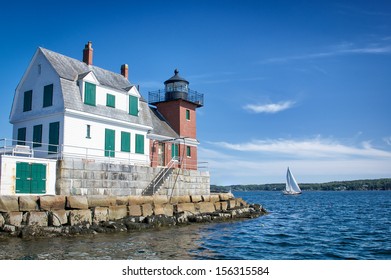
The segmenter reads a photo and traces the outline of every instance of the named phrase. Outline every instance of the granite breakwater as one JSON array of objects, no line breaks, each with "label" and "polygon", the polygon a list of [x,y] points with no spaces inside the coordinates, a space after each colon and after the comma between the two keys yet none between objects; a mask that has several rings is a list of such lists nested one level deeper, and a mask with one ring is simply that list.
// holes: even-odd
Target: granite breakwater
[{"label": "granite breakwater", "polygon": [[232,194],[221,193],[208,195],[187,195],[170,197],[161,195],[149,196],[103,196],[99,195],[83,196],[48,195],[42,196],[0,196],[0,237],[19,237],[23,238],[65,236],[85,234],[95,234],[111,232],[137,231],[163,227],[181,226],[193,223],[205,223],[231,221],[230,220],[255,218],[268,213],[260,204],[249,204],[241,198],[235,198]]}]

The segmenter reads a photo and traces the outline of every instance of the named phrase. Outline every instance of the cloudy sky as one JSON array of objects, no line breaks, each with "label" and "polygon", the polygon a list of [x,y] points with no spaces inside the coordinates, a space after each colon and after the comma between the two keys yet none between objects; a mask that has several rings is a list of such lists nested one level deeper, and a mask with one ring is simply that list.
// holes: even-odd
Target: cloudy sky
[{"label": "cloudy sky", "polygon": [[175,68],[188,80],[192,89],[205,94],[205,106],[197,111],[199,150],[199,160],[208,162],[212,183],[221,185],[284,182],[286,167],[290,166],[299,182],[322,182],[338,180],[391,177],[391,1],[203,1],[93,1],[88,4],[82,1],[67,1],[57,5],[55,1],[12,1],[0,9],[0,137],[11,137],[12,128],[8,122],[14,91],[37,48],[41,46],[74,58],[82,59],[82,50],[87,41],[92,41],[95,65],[119,73],[121,64],[129,63],[131,82],[140,86],[141,93],[147,98],[149,91],[163,88],[163,82],[172,76]]}]

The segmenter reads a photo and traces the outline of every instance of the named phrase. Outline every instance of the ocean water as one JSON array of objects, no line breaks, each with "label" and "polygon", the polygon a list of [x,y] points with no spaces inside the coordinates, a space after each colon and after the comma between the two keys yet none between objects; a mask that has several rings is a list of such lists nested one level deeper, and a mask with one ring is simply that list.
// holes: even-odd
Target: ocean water
[{"label": "ocean water", "polygon": [[235,192],[235,197],[241,197],[251,203],[261,203],[271,214],[254,219],[224,223],[199,224],[140,232],[130,232],[114,234],[99,234],[92,236],[81,236],[66,238],[39,239],[23,240],[18,238],[0,239],[0,259],[51,259],[100,260],[109,259],[122,260],[129,259],[180,260],[195,259],[213,260],[236,259],[245,260],[249,259],[264,260],[301,260],[310,259],[317,260],[338,259],[391,260],[391,191],[370,191],[366,192],[354,191],[352,192],[305,192],[299,196],[285,196],[278,192]]}]

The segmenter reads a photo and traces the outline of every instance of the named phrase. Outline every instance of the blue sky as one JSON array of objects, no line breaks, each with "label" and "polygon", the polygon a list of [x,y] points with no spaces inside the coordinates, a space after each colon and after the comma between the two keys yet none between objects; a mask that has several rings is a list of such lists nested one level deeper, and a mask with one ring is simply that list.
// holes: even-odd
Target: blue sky
[{"label": "blue sky", "polygon": [[92,41],[95,65],[116,72],[120,72],[120,64],[129,64],[129,78],[132,83],[140,85],[140,91],[147,99],[148,91],[163,88],[163,82],[172,76],[175,68],[188,80],[192,89],[205,94],[205,106],[197,111],[199,150],[199,161],[208,161],[212,183],[221,185],[284,182],[286,167],[290,166],[299,182],[322,182],[338,180],[391,177],[391,1],[206,1],[91,1],[88,6],[81,1],[68,1],[58,4],[54,1],[13,1],[0,9],[0,95],[0,137],[11,138],[12,128],[8,121],[14,91],[37,48],[41,46],[74,58],[82,59],[82,50],[87,41]]}]

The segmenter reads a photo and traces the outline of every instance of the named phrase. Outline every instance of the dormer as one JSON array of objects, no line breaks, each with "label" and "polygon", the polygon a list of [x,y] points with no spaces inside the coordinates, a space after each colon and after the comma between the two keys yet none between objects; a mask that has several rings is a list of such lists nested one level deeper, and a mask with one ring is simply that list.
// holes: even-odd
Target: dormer
[{"label": "dormer", "polygon": [[91,71],[78,75],[78,84],[80,91],[83,103],[87,105],[95,106],[97,105],[96,100],[97,100],[96,93],[96,88],[99,83],[96,77],[92,71]]}]

